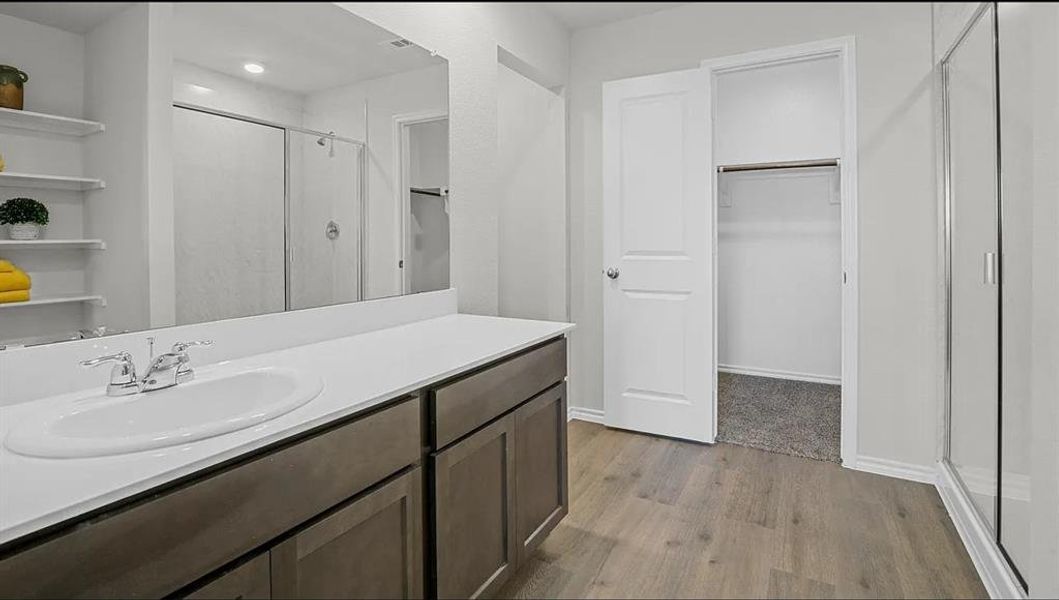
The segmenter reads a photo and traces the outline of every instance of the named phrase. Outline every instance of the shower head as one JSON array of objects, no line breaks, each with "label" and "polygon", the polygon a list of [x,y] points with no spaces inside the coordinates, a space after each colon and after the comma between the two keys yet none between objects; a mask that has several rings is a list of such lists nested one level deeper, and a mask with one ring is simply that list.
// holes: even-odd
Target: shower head
[{"label": "shower head", "polygon": [[321,147],[326,147],[330,141],[330,145],[328,155],[333,158],[335,154],[334,148],[335,132],[331,130],[328,134],[317,139],[316,143]]}]

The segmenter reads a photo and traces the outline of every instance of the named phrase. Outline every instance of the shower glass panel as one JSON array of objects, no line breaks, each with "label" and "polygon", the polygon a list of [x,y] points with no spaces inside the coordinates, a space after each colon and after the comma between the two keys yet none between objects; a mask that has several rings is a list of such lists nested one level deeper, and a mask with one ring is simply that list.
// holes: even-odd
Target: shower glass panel
[{"label": "shower glass panel", "polygon": [[944,63],[947,136],[947,157],[949,272],[949,407],[948,458],[987,525],[996,530],[998,419],[999,300],[996,257],[998,249],[997,147],[995,109],[996,88],[993,12],[991,7],[984,12]]},{"label": "shower glass panel", "polygon": [[284,235],[284,133],[281,129],[176,107],[173,111],[174,211],[176,325],[283,311],[285,302],[284,250],[279,242]]},{"label": "shower glass panel", "polygon": [[288,244],[289,248],[289,309],[300,309],[361,300],[362,209],[361,164],[363,156],[363,146],[347,140],[290,130],[289,135],[289,187],[290,198]]},{"label": "shower glass panel", "polygon": [[998,24],[1001,146],[1003,173],[1001,194],[1004,266],[1002,292],[1002,422],[1000,464],[1000,542],[1020,576],[1027,576],[1031,562],[1031,502],[1047,498],[1046,482],[1030,478],[1032,473],[1046,473],[1056,457],[1032,454],[1032,441],[1053,433],[1046,414],[1032,414],[1033,382],[1056,366],[1046,363],[1033,351],[1034,337],[1042,335],[1039,317],[1055,300],[1048,301],[1045,282],[1056,267],[1042,248],[1055,243],[1054,230],[1048,227],[1056,201],[1055,156],[1059,94],[1055,84],[1059,71],[1059,55],[1055,33],[1059,18],[1059,10],[1054,3],[1000,3],[998,9]]}]

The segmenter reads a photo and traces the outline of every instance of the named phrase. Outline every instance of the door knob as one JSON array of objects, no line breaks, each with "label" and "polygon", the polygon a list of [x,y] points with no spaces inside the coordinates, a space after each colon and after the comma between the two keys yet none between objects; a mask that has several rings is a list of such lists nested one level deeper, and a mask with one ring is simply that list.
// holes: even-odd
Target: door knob
[{"label": "door knob", "polygon": [[611,279],[617,279],[621,272],[617,269],[612,267],[613,268],[608,268],[605,272],[606,276]]}]

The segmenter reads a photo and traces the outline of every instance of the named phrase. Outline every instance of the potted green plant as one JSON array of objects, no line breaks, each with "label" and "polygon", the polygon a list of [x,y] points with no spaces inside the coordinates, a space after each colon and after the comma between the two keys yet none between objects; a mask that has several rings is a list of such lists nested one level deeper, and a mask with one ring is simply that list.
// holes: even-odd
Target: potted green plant
[{"label": "potted green plant", "polygon": [[41,203],[35,199],[19,197],[7,200],[0,207],[0,225],[8,225],[9,237],[14,240],[34,240],[39,238],[43,228],[49,223],[49,210]]}]

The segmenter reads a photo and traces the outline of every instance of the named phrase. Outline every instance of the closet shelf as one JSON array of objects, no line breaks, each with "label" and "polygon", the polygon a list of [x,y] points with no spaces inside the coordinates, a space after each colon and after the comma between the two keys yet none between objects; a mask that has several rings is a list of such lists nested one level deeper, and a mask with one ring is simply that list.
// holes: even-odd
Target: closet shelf
[{"label": "closet shelf", "polygon": [[97,179],[77,177],[46,175],[42,175],[8,172],[0,172],[0,187],[12,187],[82,191],[97,190],[105,187],[104,181]]},{"label": "closet shelf", "polygon": [[102,123],[74,118],[28,111],[0,108],[0,127],[5,127],[81,137],[104,131],[105,127]]},{"label": "closet shelf", "polygon": [[67,295],[48,297],[21,302],[6,303],[0,304],[0,310],[11,308],[76,303],[92,303],[101,306],[106,306],[106,302],[104,297],[100,295]]},{"label": "closet shelf", "polygon": [[82,249],[105,250],[106,246],[104,241],[100,239],[48,239],[46,240],[0,240],[0,251],[7,249],[11,250],[20,249]]}]

